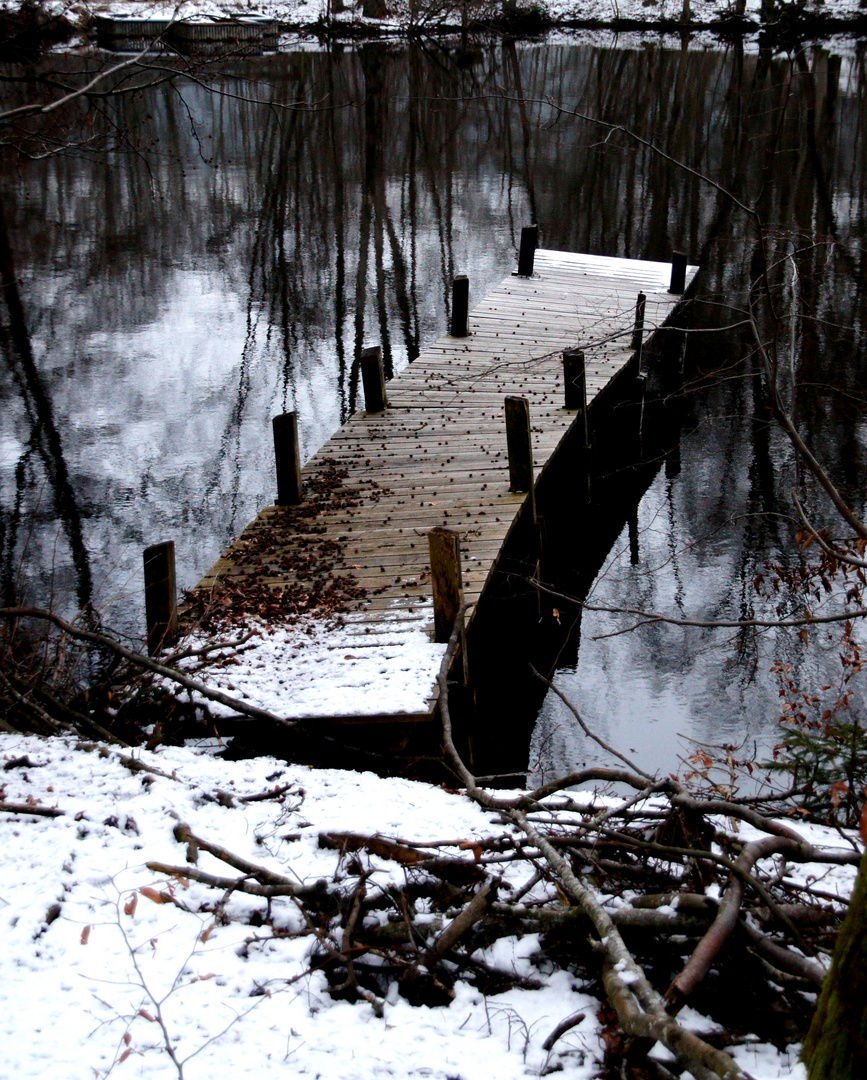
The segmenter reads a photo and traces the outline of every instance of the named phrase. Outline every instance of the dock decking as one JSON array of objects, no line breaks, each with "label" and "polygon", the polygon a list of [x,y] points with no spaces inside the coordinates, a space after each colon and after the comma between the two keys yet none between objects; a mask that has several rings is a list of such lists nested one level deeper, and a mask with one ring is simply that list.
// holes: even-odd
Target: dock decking
[{"label": "dock decking", "polygon": [[[510,491],[503,398],[522,396],[529,401],[535,478],[539,477],[576,419],[576,411],[564,409],[563,350],[579,347],[586,353],[587,406],[633,360],[632,335],[638,291],[646,294],[645,338],[666,321],[682,298],[669,292],[671,264],[539,250],[532,277],[508,276],[470,312],[468,337],[441,336],[387,385],[388,409],[378,413],[356,412],[304,466],[305,501],[296,506],[266,506],[196,587],[200,596],[232,595],[231,611],[262,612],[262,631],[237,656],[219,659],[199,678],[282,716],[349,721],[414,721],[430,719],[436,704],[435,678],[444,647],[432,642],[433,617],[427,532],[440,525],[460,533],[464,598],[478,601],[528,494]],[[286,596],[287,619],[279,617],[279,602],[262,605],[261,597]],[[326,596],[324,605],[303,613],[305,595]],[[687,288],[698,268],[687,267]]]}]

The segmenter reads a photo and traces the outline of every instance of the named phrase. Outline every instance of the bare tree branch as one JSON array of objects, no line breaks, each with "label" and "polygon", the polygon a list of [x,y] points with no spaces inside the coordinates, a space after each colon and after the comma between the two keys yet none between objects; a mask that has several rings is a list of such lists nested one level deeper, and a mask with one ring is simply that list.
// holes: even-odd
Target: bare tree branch
[{"label": "bare tree branch", "polygon": [[77,627],[53,613],[44,609],[27,607],[0,607],[0,618],[14,620],[31,618],[48,622],[75,639],[82,640],[109,650],[122,657],[137,667],[150,671],[208,699],[227,706],[242,714],[288,727],[295,727],[297,722],[277,715],[215,690],[198,680],[190,678],[176,669],[160,663],[119,643],[107,635]]}]

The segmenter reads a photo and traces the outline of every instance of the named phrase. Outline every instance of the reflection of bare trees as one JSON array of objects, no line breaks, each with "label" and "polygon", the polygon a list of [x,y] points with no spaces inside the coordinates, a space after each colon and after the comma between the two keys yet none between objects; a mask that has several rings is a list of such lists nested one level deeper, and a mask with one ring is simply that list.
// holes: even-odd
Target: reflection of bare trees
[{"label": "reflection of bare trees", "polygon": [[7,316],[6,325],[0,329],[0,343],[11,378],[20,394],[28,427],[26,447],[16,467],[16,493],[12,508],[0,507],[0,587],[7,605],[17,602],[17,579],[20,571],[15,558],[22,553],[22,529],[25,533],[30,524],[23,516],[24,488],[34,463],[40,463],[49,487],[49,495],[53,511],[65,531],[77,579],[77,602],[82,609],[90,608],[92,598],[92,581],[89,555],[83,536],[81,516],[63,450],[61,434],[55,421],[51,400],[34,359],[4,212],[0,206],[0,289]]},{"label": "reflection of bare trees", "polygon": [[[745,55],[737,44],[723,53],[678,49],[611,50],[557,45],[522,47],[507,42],[453,53],[421,44],[278,55],[225,65],[217,97],[198,84],[160,86],[117,102],[112,116],[119,127],[137,133],[137,151],[84,161],[61,158],[32,165],[24,181],[4,166],[3,185],[18,202],[11,233],[16,255],[27,250],[28,306],[35,327],[52,329],[53,364],[62,369],[94,333],[116,335],[130,327],[158,324],[181,275],[191,267],[217,276],[244,312],[243,343],[210,392],[214,436],[207,445],[177,444],[178,472],[195,474],[194,525],[218,544],[261,486],[264,433],[269,413],[298,408],[308,454],[359,402],[356,357],[361,345],[380,342],[388,371],[399,370],[446,324],[452,277],[473,262],[473,297],[502,275],[520,225],[537,218],[546,246],[660,259],[679,246],[702,264],[705,294],[742,298],[756,252],[743,218],[699,181],[644,149],[549,111],[546,97],[638,132],[676,158],[757,204],[779,254],[795,243],[807,316],[798,323],[798,408],[805,433],[853,490],[862,472],[863,304],[867,96],[857,92],[865,77],[863,49],[847,64],[818,50],[792,59]],[[710,440],[707,488],[718,494],[747,476],[752,530],[742,535],[743,562],[729,582],[743,608],[752,554],[775,539],[765,510],[777,496],[760,392],[749,378],[700,385],[700,406],[747,435],[745,444]],[[90,460],[68,465],[70,484],[96,502],[107,481]],[[744,340],[732,333],[721,348],[691,353],[699,375],[743,352]],[[705,505],[699,492],[684,508],[683,530],[699,530],[701,514],[728,510]],[[289,112],[255,103],[306,100],[310,108]],[[38,284],[63,269],[63,298]],[[164,516],[170,520],[174,496],[166,486]],[[140,486],[156,498],[149,478]]]},{"label": "reflection of bare trees", "polygon": [[[850,207],[863,199],[861,174],[843,174],[841,144],[858,132],[858,125],[841,125],[840,63],[819,50],[784,66],[764,53],[753,62],[736,53],[730,72],[728,123],[689,132],[680,118],[691,115],[672,100],[667,123],[656,119],[650,100],[630,120],[614,101],[594,115],[623,127],[606,138],[606,150],[629,153],[627,129],[736,194],[740,204],[722,194],[711,198],[699,176],[671,170],[659,154],[638,168],[649,193],[649,234],[653,241],[701,243],[705,291],[752,314],[804,436],[856,504],[863,505],[864,450],[859,435],[864,419],[862,328],[866,304],[858,266],[864,222]],[[693,610],[708,611],[711,617],[748,618],[765,605],[755,585],[770,560],[792,567],[802,556],[793,547],[788,490],[797,486],[816,508],[830,509],[813,476],[803,476],[773,421],[766,387],[750,362],[757,343],[740,332],[712,342],[694,342],[689,356],[696,415],[702,426],[691,439],[692,468],[682,475],[676,511],[668,492],[671,546],[666,573],[634,580],[624,571],[617,602],[627,605],[626,595],[653,595],[659,608],[683,602],[682,569],[691,564]],[[735,677],[748,683],[769,663],[768,642],[759,643],[752,634],[739,634],[723,645],[724,670],[701,665],[702,644],[680,645],[669,635],[649,632],[625,653],[638,669],[660,672],[676,661],[700,671],[703,688],[712,683],[721,702]],[[796,669],[822,662],[784,641],[778,643]],[[681,71],[666,81],[668,92],[684,93]],[[710,564],[716,569],[704,590],[695,589]],[[705,90],[712,100],[724,84],[706,82]],[[775,597],[778,604],[797,602],[796,591]],[[707,553],[703,558],[690,549],[704,538]],[[703,314],[704,327],[715,324],[711,306]],[[691,78],[684,88],[692,94],[700,85]],[[635,160],[643,155],[644,147],[629,154]],[[646,252],[662,258],[665,248]]]}]

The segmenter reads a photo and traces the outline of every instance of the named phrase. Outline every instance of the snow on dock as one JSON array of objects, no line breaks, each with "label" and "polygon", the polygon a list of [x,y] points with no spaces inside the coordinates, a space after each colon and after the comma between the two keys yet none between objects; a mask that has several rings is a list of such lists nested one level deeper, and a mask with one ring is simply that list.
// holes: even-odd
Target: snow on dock
[{"label": "snow on dock", "polygon": [[[387,409],[355,413],[301,470],[305,499],[296,505],[266,506],[196,587],[202,608],[217,613],[222,636],[241,624],[255,633],[240,649],[217,654],[197,676],[217,688],[285,717],[346,721],[418,721],[432,719],[437,695],[435,680],[445,645],[435,643],[428,531],[439,526],[459,533],[464,599],[477,603],[529,492],[511,490],[504,398],[523,397],[529,404],[533,473],[537,480],[576,420],[577,410],[564,408],[564,350],[580,348],[584,353],[588,405],[635,357],[633,336],[639,291],[646,296],[644,328],[648,336],[670,316],[682,297],[670,291],[672,264],[575,254],[537,249],[531,277],[508,276],[470,312],[468,335],[440,337],[386,386]],[[686,267],[686,288],[698,268]]]}]

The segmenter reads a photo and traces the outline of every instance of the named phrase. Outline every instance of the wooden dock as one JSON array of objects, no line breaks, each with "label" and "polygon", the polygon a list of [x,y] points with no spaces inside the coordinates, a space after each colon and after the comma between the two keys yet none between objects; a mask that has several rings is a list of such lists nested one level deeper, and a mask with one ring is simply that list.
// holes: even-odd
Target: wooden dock
[{"label": "wooden dock", "polygon": [[[223,657],[199,677],[285,717],[316,717],[330,721],[419,721],[431,719],[436,705],[436,674],[444,646],[433,641],[433,612],[428,532],[439,526],[459,533],[464,598],[477,603],[530,493],[511,490],[504,398],[525,398],[529,405],[533,474],[537,481],[580,414],[564,407],[564,350],[583,349],[588,404],[630,365],[636,370],[635,332],[637,294],[645,294],[644,341],[671,315],[683,296],[669,291],[673,264],[573,254],[537,249],[531,277],[509,275],[470,311],[467,337],[441,336],[387,385],[387,409],[357,412],[303,467],[304,500],[296,506],[266,506],[196,587],[198,596],[223,606],[230,622],[261,614],[260,633],[235,657]],[[307,595],[324,599],[321,605],[305,612]],[[698,268],[687,266],[683,285],[688,288]]]}]

